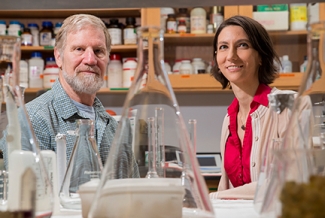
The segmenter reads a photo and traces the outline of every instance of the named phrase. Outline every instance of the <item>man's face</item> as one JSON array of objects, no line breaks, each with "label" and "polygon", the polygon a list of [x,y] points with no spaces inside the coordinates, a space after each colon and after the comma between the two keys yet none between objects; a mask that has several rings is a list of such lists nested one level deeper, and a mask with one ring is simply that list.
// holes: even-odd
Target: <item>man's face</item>
[{"label": "man's face", "polygon": [[63,54],[55,53],[58,66],[62,69],[64,79],[76,92],[90,94],[94,94],[102,87],[104,76],[105,75],[109,59],[108,53],[105,42],[105,36],[102,30],[91,25],[87,25],[80,30],[74,32],[70,32],[67,36],[66,45],[63,51]]}]

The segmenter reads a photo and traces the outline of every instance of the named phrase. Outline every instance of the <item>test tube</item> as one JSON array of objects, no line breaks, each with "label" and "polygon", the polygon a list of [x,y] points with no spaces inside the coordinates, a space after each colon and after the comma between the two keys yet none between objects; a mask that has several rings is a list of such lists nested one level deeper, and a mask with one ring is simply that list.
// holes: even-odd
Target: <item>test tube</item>
[{"label": "test tube", "polygon": [[157,178],[159,177],[156,170],[156,135],[155,122],[155,118],[153,117],[149,117],[148,120],[148,171],[146,177],[146,178],[150,179],[151,178]]},{"label": "test tube", "polygon": [[160,107],[157,107],[155,110],[155,115],[156,123],[155,121],[156,135],[156,139],[157,151],[156,149],[157,157],[157,165],[158,175],[162,177],[165,177],[165,152],[164,133],[164,109]]},{"label": "test tube", "polygon": [[197,141],[196,134],[196,128],[197,120],[195,119],[189,119],[188,123],[189,125],[189,131],[190,141],[191,141],[194,154],[196,154],[196,139]]}]

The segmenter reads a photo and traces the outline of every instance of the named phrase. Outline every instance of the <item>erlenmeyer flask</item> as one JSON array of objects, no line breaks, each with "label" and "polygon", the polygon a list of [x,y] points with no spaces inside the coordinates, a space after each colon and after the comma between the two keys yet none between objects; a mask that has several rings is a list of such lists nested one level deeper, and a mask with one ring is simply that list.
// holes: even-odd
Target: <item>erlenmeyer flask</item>
[{"label": "erlenmeyer flask", "polygon": [[[208,196],[208,190],[199,169],[196,156],[193,152],[187,129],[166,72],[164,71],[163,46],[163,30],[156,27],[143,27],[137,29],[138,41],[138,64],[135,76],[125,101],[122,115],[103,173],[94,202],[89,213],[89,217],[139,217],[144,218],[175,217],[214,217],[214,212]],[[156,122],[155,134],[156,138],[153,142],[157,151],[164,152],[158,155],[157,168],[158,178],[145,178],[149,169],[145,163],[145,158],[148,148],[148,134],[153,132],[148,130],[148,117],[150,122]],[[136,110],[135,121],[135,129],[133,132],[130,125],[131,115],[130,110]],[[182,186],[181,177],[185,169],[189,187]],[[141,86],[143,78],[147,78],[146,86]],[[159,173],[159,168],[163,168],[163,173]],[[188,201],[184,201],[184,198],[192,198]],[[188,202],[193,202],[189,207]]]},{"label": "erlenmeyer flask", "polygon": [[[280,92],[276,90],[271,92],[268,96],[269,106],[271,111],[270,116],[267,120],[269,126],[271,127],[267,134],[267,138],[263,153],[261,166],[255,194],[254,199],[254,206],[257,212],[260,212],[265,209],[263,204],[266,194],[267,189],[270,184],[272,170],[274,160],[273,155],[274,150],[277,150],[281,148],[282,140],[284,136],[285,130],[289,123],[291,112],[293,105],[295,96],[295,92],[289,90]],[[272,181],[272,185],[276,185],[273,183],[276,181]]]},{"label": "erlenmeyer flask", "polygon": [[[291,149],[291,153],[295,154],[300,150],[304,149],[311,150],[315,150],[317,154],[322,152],[320,144],[324,130],[325,98],[325,38],[325,22],[311,24],[308,28],[307,45],[308,63],[307,70],[304,74],[298,93],[293,106],[292,113],[288,127],[282,143],[282,150],[280,152],[288,154],[287,150]],[[287,170],[288,162],[283,158],[279,158],[274,162],[276,175],[272,178],[276,185],[271,184],[268,188],[265,199],[264,204],[277,206],[272,210],[277,217],[281,213],[279,201],[281,190],[290,182],[308,182],[311,174],[309,167],[307,169],[309,157],[300,155],[290,156],[291,165],[302,166],[291,171]]]},{"label": "erlenmeyer flask", "polygon": [[60,201],[61,205],[65,208],[74,209],[81,209],[81,200],[78,191],[81,185],[90,181],[98,180],[101,178],[102,168],[102,162],[100,156],[98,152],[97,145],[94,134],[94,124],[93,120],[87,119],[78,119],[77,122],[77,128],[75,132],[77,137],[68,165],[60,191]]},{"label": "erlenmeyer flask", "polygon": [[[20,37],[8,36],[0,36],[0,74],[4,76],[4,85],[6,104],[6,109],[8,120],[8,125],[1,141],[8,177],[8,201],[2,201],[1,210],[6,212],[15,214],[19,213],[30,214],[37,217],[50,217],[52,213],[52,186],[48,176],[48,172],[44,161],[45,159],[41,153],[24,103],[22,89],[18,86],[19,82],[20,41]],[[24,181],[30,181],[29,185]],[[27,202],[35,202],[31,204]]]}]

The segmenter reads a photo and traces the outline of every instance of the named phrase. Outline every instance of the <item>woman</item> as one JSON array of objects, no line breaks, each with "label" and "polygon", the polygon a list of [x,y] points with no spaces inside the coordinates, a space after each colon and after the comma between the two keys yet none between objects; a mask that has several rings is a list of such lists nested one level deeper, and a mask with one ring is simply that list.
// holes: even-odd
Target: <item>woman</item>
[{"label": "woman", "polygon": [[223,123],[221,137],[220,148],[223,159],[222,175],[219,183],[218,192],[209,194],[211,198],[222,198],[253,199],[256,187],[262,159],[263,149],[268,142],[270,138],[282,138],[289,117],[287,111],[279,115],[280,121],[278,125],[274,125],[275,121],[272,118],[272,112],[268,105],[268,95],[272,92],[281,92],[275,88],[271,89],[268,85],[272,83],[278,74],[278,70],[275,64],[280,62],[278,57],[273,47],[272,42],[266,30],[256,21],[248,17],[240,16],[234,16],[224,21],[217,30],[214,40],[214,59],[215,65],[212,71],[212,75],[221,83],[223,88],[230,87],[233,91],[235,98],[229,107]]}]

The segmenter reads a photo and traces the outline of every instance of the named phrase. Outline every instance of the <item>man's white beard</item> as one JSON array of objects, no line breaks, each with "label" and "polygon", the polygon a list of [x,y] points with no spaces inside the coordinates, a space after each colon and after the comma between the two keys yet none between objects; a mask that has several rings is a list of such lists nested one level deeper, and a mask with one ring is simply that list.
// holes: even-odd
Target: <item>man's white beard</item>
[{"label": "man's white beard", "polygon": [[91,94],[96,94],[100,89],[102,86],[104,82],[102,78],[97,74],[91,74],[83,75],[77,74],[71,75],[67,74],[63,69],[63,76],[66,81],[72,88],[72,89],[78,93],[83,93],[93,95]]}]

